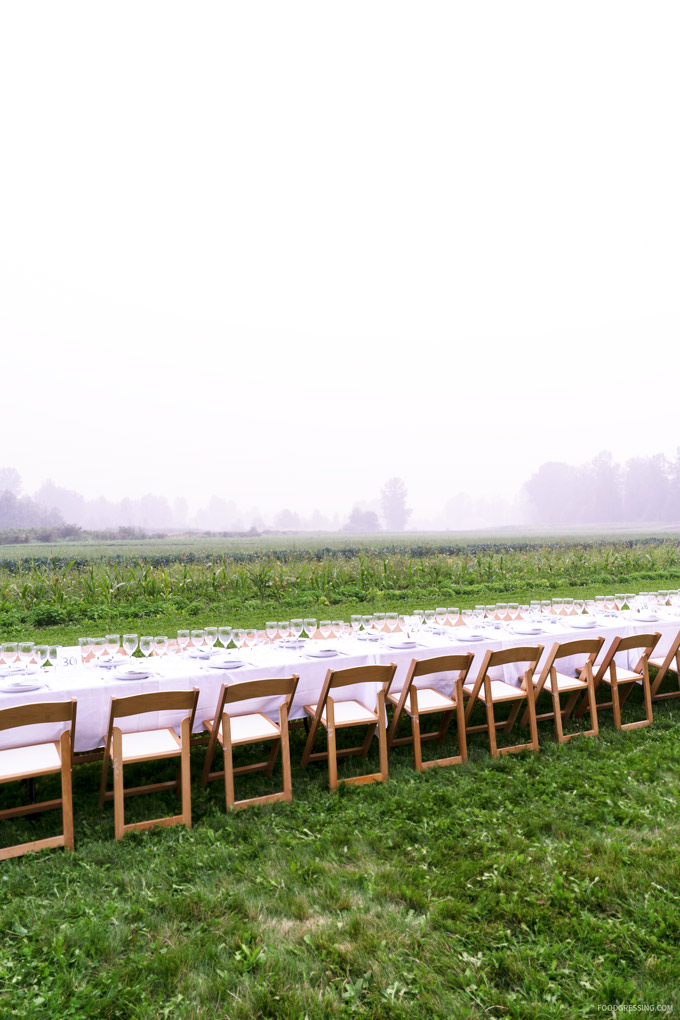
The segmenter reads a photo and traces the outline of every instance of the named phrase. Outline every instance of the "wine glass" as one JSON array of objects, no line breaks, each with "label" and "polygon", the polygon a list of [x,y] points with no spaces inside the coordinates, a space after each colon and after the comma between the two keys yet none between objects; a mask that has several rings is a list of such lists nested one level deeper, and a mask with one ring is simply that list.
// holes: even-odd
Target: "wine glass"
[{"label": "wine glass", "polygon": [[321,620],[319,623],[319,629],[323,640],[328,640],[331,635],[332,624],[330,620]]},{"label": "wine glass", "polygon": [[225,650],[229,647],[232,639],[232,628],[228,626],[218,627],[218,635],[220,642]]},{"label": "wine glass", "polygon": [[564,615],[569,616],[573,615],[574,607],[574,598],[570,597],[566,597],[563,599]]},{"label": "wine glass", "polygon": [[185,629],[177,630],[177,643],[179,647],[180,651],[180,656],[184,654],[185,650],[189,643],[191,638],[190,631]]},{"label": "wine glass", "polygon": [[245,632],[245,642],[248,648],[253,649],[258,641],[258,633],[257,629],[252,628],[248,628]]},{"label": "wine glass", "polygon": [[2,644],[2,653],[4,662],[10,667],[15,664],[18,656],[18,642],[7,642]]},{"label": "wine glass", "polygon": [[153,646],[156,654],[162,657],[168,653],[169,645],[168,637],[163,635],[153,637]]},{"label": "wine glass", "polygon": [[355,637],[357,636],[362,624],[362,619],[361,615],[357,614],[353,614],[350,618],[350,623],[352,631]]},{"label": "wine glass", "polygon": [[385,624],[385,620],[386,614],[382,612],[374,613],[374,618],[376,629],[380,632],[384,631]]},{"label": "wine glass", "polygon": [[23,641],[18,643],[18,654],[20,662],[26,667],[33,657],[34,649],[34,643],[29,641]]},{"label": "wine glass", "polygon": [[398,624],[398,614],[394,612],[386,613],[386,624],[390,633],[394,632]]},{"label": "wine glass", "polygon": [[204,640],[210,654],[211,653],[216,643],[218,634],[217,627],[211,627],[213,626],[204,628]]},{"label": "wine glass", "polygon": [[49,649],[47,645],[36,645],[34,649],[34,658],[38,666],[39,667],[43,667],[48,659],[49,653]]},{"label": "wine glass", "polygon": [[112,658],[119,652],[120,646],[120,634],[107,634],[105,638],[105,644],[108,655]]},{"label": "wine glass", "polygon": [[152,652],[154,645],[154,640],[153,636],[140,636],[139,641],[139,647],[144,657],[148,657]]},{"label": "wine glass", "polygon": [[191,631],[191,639],[192,645],[196,650],[199,655],[205,640],[205,633],[203,629],[195,629]]},{"label": "wine glass", "polygon": [[362,615],[363,636],[365,640],[369,638],[369,632],[371,631],[373,624],[373,618],[372,614]]},{"label": "wine glass", "polygon": [[290,635],[290,622],[284,620],[277,623],[278,630],[281,640],[285,642]]},{"label": "wine glass", "polygon": [[139,639],[137,634],[123,634],[123,647],[129,657],[132,658],[138,646]]},{"label": "wine glass", "polygon": [[440,629],[446,625],[447,617],[447,611],[445,607],[437,607],[435,610],[435,619],[437,624]]},{"label": "wine glass", "polygon": [[273,644],[277,633],[277,621],[267,621],[265,624],[265,632],[270,644]]},{"label": "wine glass", "polygon": [[508,614],[511,621],[516,621],[519,615],[520,609],[519,604],[515,603],[508,603]]},{"label": "wine glass", "polygon": [[239,649],[243,648],[245,644],[245,630],[242,628],[234,628],[232,632],[232,639],[236,648]]},{"label": "wine glass", "polygon": [[292,636],[295,637],[296,647],[299,647],[300,643],[300,638],[304,628],[304,622],[302,618],[295,618],[290,621],[290,627]]},{"label": "wine glass", "polygon": [[87,664],[91,648],[90,643],[91,639],[87,637],[78,637],[78,645],[83,666]]},{"label": "wine glass", "polygon": [[411,614],[414,620],[413,629],[416,632],[422,629],[425,619],[425,611],[421,610],[414,610],[412,614]]},{"label": "wine glass", "polygon": [[434,610],[424,610],[424,619],[425,625],[427,629],[431,629],[434,621],[435,614]]},{"label": "wine glass", "polygon": [[98,664],[106,650],[106,637],[96,637],[92,639],[92,648],[95,658],[95,664]]},{"label": "wine glass", "polygon": [[455,626],[457,622],[460,617],[460,609],[456,607],[447,607],[447,617],[448,621],[451,626]]},{"label": "wine glass", "polygon": [[507,622],[507,618],[509,610],[509,604],[503,602],[499,602],[496,607],[496,619],[500,622],[501,628]]},{"label": "wine glass", "polygon": [[316,619],[312,618],[305,618],[304,621],[304,630],[307,635],[310,640],[315,636],[317,629],[317,623]]},{"label": "wine glass", "polygon": [[333,636],[336,640],[340,639],[343,635],[344,631],[344,620],[332,620],[332,632]]}]

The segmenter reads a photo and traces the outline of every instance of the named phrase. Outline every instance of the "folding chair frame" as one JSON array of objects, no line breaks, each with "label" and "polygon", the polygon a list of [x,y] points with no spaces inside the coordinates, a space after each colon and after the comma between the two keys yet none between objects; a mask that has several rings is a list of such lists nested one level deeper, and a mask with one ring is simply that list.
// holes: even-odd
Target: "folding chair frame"
[{"label": "folding chair frame", "polygon": [[[466,730],[467,734],[488,731],[491,756],[496,757],[502,754],[516,753],[526,750],[539,751],[539,745],[536,718],[534,688],[532,680],[534,671],[543,651],[543,646],[539,645],[496,650],[489,649],[485,654],[480,670],[472,690],[462,689],[468,700],[465,711]],[[492,668],[510,664],[516,662],[529,662],[516,696],[503,698],[501,702],[510,701],[514,704],[507,719],[500,721],[495,720],[492,682],[487,672]],[[524,700],[527,705],[531,740],[526,743],[501,748],[497,748],[496,729],[500,729],[507,734],[511,731]],[[477,700],[482,700],[485,704],[487,723],[470,727],[469,722]],[[480,697],[482,685],[484,686],[484,699]]]},{"label": "folding chair frame", "polygon": [[[599,730],[593,676],[593,666],[604,642],[604,638],[600,637],[593,639],[584,639],[554,644],[549,653],[538,680],[534,682],[534,694],[535,702],[544,690],[549,675],[551,682],[550,690],[554,711],[535,715],[538,721],[554,719],[557,743],[564,744],[578,736],[597,737]],[[591,729],[564,734],[563,721],[568,719],[580,698],[584,693],[583,684],[585,684],[591,721]],[[563,685],[559,688],[555,662],[562,658],[585,654],[587,658],[572,686]],[[526,727],[530,711],[526,709],[519,724]],[[570,695],[564,708],[561,708],[560,696],[566,692]]]},{"label": "folding chair frame", "polygon": [[[648,660],[661,635],[657,632],[652,634],[632,635],[626,637],[614,636],[601,664],[595,673],[593,687],[595,692],[602,683],[608,683],[611,689],[611,701],[596,703],[597,711],[611,707],[613,711],[614,723],[617,730],[632,730],[650,726],[653,720],[652,702],[648,668]],[[639,679],[642,683],[646,718],[625,724],[621,722],[621,708],[631,693]],[[619,680],[615,658],[616,653],[630,650],[642,647],[643,653],[632,672],[638,675],[634,678]],[[576,719],[582,717],[587,709],[587,700],[584,695],[575,714]]]},{"label": "folding chair frame", "polygon": [[0,711],[0,731],[31,725],[67,722],[68,726],[61,734],[59,741],[46,741],[41,743],[53,743],[60,759],[60,766],[36,770],[28,770],[21,774],[0,778],[0,782],[11,782],[59,773],[61,777],[61,797],[54,799],[8,809],[0,810],[0,820],[61,808],[62,812],[63,832],[58,835],[11,846],[0,849],[0,861],[44,849],[62,846],[70,850],[74,850],[74,836],[72,790],[72,750],[75,734],[77,702],[73,699],[69,701],[37,703],[15,706]]},{"label": "folding chair frame", "polygon": [[[114,800],[114,818],[115,838],[120,841],[126,832],[145,830],[155,826],[191,825],[190,739],[198,700],[199,690],[195,688],[187,691],[164,691],[111,699],[109,722],[104,751],[99,797],[100,805],[109,800]],[[131,716],[164,711],[185,711],[189,713],[181,720],[180,739],[173,730],[169,730],[178,745],[176,751],[138,755],[123,762],[123,731],[114,724],[115,720]],[[181,795],[182,812],[177,815],[125,824],[124,817],[124,798],[168,789],[173,789]],[[123,765],[165,758],[180,757],[180,766],[175,780],[124,789]],[[106,791],[109,757],[113,763],[114,791]]]},{"label": "folding chair frame", "polygon": [[[204,720],[203,724],[208,732],[208,746],[203,768],[201,781],[204,786],[212,780],[224,777],[226,806],[227,810],[240,809],[249,805],[267,804],[281,801],[292,802],[292,784],[288,724],[288,717],[299,679],[298,674],[287,678],[279,678],[255,680],[232,685],[222,685],[214,718],[210,720]],[[279,716],[278,733],[233,741],[231,720],[239,715],[230,716],[225,710],[225,706],[248,700],[280,696],[284,698],[278,710]],[[271,776],[278,756],[281,751],[283,778],[283,790],[277,793],[243,799],[235,801],[234,776],[262,772]],[[233,748],[247,744],[273,741],[267,761],[233,768]],[[224,769],[220,771],[210,771],[217,743],[221,744],[223,751]],[[249,712],[240,715],[262,714]]]},{"label": "folding chair frame", "polygon": [[[680,630],[679,630],[664,659],[650,659],[648,665],[654,665],[657,669],[657,673],[651,684],[651,698],[653,702],[680,698]],[[668,672],[675,672],[678,685],[678,689],[660,693],[659,689]]]},{"label": "folding chair frame", "polygon": [[[462,689],[474,658],[473,652],[411,661],[401,692],[398,696],[391,696],[388,687],[385,698],[394,706],[393,717],[387,733],[387,748],[408,744],[413,744],[414,766],[419,773],[428,767],[458,764],[467,761],[467,747],[465,721],[465,709]],[[449,673],[457,672],[454,695],[451,699],[451,708],[447,710],[440,707],[424,708],[419,707],[419,691],[414,682],[415,678],[444,672]],[[458,755],[426,761],[422,759],[421,741],[434,740],[442,744],[455,712],[457,719],[457,730],[459,750]],[[444,713],[438,730],[421,734],[420,715]],[[411,736],[395,737],[401,716],[405,710],[411,719]]]},{"label": "folding chair frame", "polygon": [[[309,705],[303,707],[311,721],[301,764],[305,768],[309,762],[327,760],[329,771],[329,785],[332,790],[336,790],[339,782],[355,785],[388,780],[388,770],[385,712],[385,696],[396,671],[396,663],[386,665],[364,665],[341,670],[328,670],[315,710]],[[337,723],[335,717],[335,703],[329,691],[354,685],[376,683],[380,685],[377,695],[377,705],[375,713],[359,702],[362,708],[372,716],[372,720]],[[337,780],[337,758],[355,754],[367,757],[376,728],[378,733],[380,772]],[[368,727],[365,739],[360,746],[338,750],[336,743],[336,728],[364,725]],[[328,750],[323,752],[312,752],[319,724],[327,730]],[[322,717],[326,708],[326,722]]]}]

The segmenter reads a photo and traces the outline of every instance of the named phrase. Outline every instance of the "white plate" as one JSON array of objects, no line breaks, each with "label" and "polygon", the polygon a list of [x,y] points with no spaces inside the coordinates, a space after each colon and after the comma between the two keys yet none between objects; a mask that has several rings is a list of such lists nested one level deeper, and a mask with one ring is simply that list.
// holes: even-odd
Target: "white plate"
[{"label": "white plate", "polygon": [[460,642],[464,643],[468,641],[473,641],[473,642],[486,640],[486,635],[476,632],[467,631],[463,628],[459,628],[462,632],[459,637]]},{"label": "white plate", "polygon": [[44,684],[40,681],[34,680],[17,681],[13,682],[4,680],[0,682],[0,691],[7,693],[22,693],[34,691],[43,688]]},{"label": "white plate", "polygon": [[417,647],[417,643],[415,640],[407,639],[401,640],[394,640],[386,642],[387,647],[397,650],[400,649],[409,649]]},{"label": "white plate", "polygon": [[114,674],[115,679],[126,681],[138,681],[148,679],[151,675],[149,671],[135,670],[123,670]]},{"label": "white plate", "polygon": [[578,629],[589,629],[597,627],[597,621],[591,617],[583,616],[577,616],[568,618],[568,625],[573,628]]},{"label": "white plate", "polygon": [[227,670],[240,668],[247,664],[243,660],[237,659],[233,659],[229,660],[215,660],[210,663],[211,668],[223,669]]},{"label": "white plate", "polygon": [[654,613],[630,613],[630,619],[635,621],[644,622],[655,622],[659,620],[658,614]]},{"label": "white plate", "polygon": [[337,650],[332,648],[313,648],[308,646],[305,650],[305,655],[317,658],[326,658],[338,655]]},{"label": "white plate", "polygon": [[107,669],[115,669],[124,666],[128,660],[122,657],[107,659],[101,659],[97,664],[100,668]]},{"label": "white plate", "polygon": [[511,629],[516,633],[522,635],[538,635],[542,633],[544,629],[539,625],[533,625],[526,623],[525,624],[519,623],[514,623]]}]

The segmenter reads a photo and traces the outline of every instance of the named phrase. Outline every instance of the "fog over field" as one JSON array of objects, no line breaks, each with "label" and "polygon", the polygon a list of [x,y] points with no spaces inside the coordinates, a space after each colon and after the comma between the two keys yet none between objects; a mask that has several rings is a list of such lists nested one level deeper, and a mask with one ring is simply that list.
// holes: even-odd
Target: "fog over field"
[{"label": "fog over field", "polygon": [[679,8],[673,3],[392,3],[364,0],[335,7],[311,2],[234,4],[41,2],[0,6],[0,81],[3,159],[0,163],[0,324],[2,401],[0,504],[5,528],[30,523],[31,501],[82,527],[121,526],[338,530],[368,513],[387,528],[384,487],[398,480],[403,528],[459,528],[531,523],[680,521],[679,434],[674,384],[680,362],[680,137],[677,130]]}]

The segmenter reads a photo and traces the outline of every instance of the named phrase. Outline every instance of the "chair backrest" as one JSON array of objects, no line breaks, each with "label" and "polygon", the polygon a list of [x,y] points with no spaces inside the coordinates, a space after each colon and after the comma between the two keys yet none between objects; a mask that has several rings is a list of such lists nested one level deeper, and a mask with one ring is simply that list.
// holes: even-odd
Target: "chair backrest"
[{"label": "chair backrest", "polygon": [[591,670],[604,642],[603,637],[588,639],[577,639],[564,642],[556,642],[550,650],[541,671],[537,686],[536,695],[540,694],[556,661],[565,657],[584,656],[583,664],[578,666],[580,675],[590,665]]},{"label": "chair backrest", "polygon": [[154,692],[128,696],[123,698],[112,698],[105,747],[105,754],[111,746],[114,724],[117,719],[154,712],[175,711],[184,711],[188,713],[189,723],[189,733],[193,729],[195,714],[198,701],[199,691],[196,687],[191,690],[169,691]]},{"label": "chair backrest", "polygon": [[324,685],[324,694],[330,690],[358,684],[367,684],[374,683],[382,685],[383,689],[387,690],[392,680],[397,667],[395,663],[388,664],[367,664],[340,670],[329,670]]},{"label": "chair backrest", "polygon": [[0,731],[13,728],[46,723],[70,722],[71,738],[73,742],[75,726],[77,703],[76,698],[68,701],[36,703],[13,706],[0,711]]},{"label": "chair backrest", "polygon": [[615,636],[612,641],[595,676],[595,681],[599,682],[610,668],[616,654],[638,648],[642,649],[642,656],[632,671],[637,672],[641,671],[643,665],[648,659],[662,635],[658,632],[651,634],[636,634],[625,637]]},{"label": "chair backrest", "polygon": [[410,674],[414,677],[451,672],[462,672],[466,676],[474,658],[474,653],[448,655],[416,660],[412,660]]},{"label": "chair backrest", "polygon": [[224,684],[221,691],[222,705],[232,704],[253,699],[279,696],[285,698],[288,707],[290,707],[298,685],[299,676],[295,674],[287,678],[270,678],[246,681],[237,684],[229,685]]},{"label": "chair backrest", "polygon": [[534,646],[519,646],[497,650],[487,649],[484,658],[470,695],[470,706],[478,696],[486,675],[491,668],[510,664],[518,662],[527,663],[525,674],[531,673],[532,675],[543,652],[543,645]]}]

